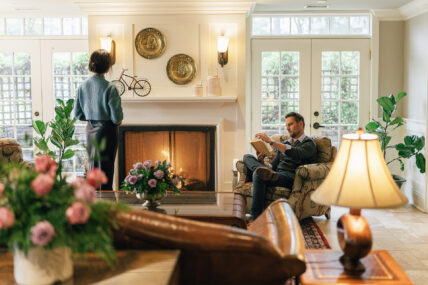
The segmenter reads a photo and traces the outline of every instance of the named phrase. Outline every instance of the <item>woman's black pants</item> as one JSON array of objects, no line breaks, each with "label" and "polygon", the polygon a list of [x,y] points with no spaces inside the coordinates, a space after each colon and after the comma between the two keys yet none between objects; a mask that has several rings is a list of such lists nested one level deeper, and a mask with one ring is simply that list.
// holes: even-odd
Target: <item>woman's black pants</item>
[{"label": "woman's black pants", "polygon": [[[96,167],[104,171],[108,179],[106,184],[101,185],[100,190],[112,190],[112,186],[114,173],[114,164],[117,150],[118,128],[112,121],[88,121],[86,130],[87,132],[87,141],[89,156],[89,162],[88,169],[90,170]],[[99,149],[103,139],[106,140],[104,149]]]}]

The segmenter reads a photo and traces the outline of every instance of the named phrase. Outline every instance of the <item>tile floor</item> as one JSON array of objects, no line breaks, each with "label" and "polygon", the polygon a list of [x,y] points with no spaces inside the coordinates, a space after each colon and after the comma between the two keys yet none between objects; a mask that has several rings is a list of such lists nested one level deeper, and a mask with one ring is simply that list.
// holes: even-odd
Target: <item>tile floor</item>
[{"label": "tile floor", "polygon": [[[424,213],[409,205],[395,209],[379,210],[363,210],[362,214],[367,220],[372,231],[373,239],[373,249],[378,249],[387,250],[405,271],[411,280],[417,285],[423,285],[428,284],[428,214]],[[332,248],[340,250],[337,240],[336,231],[336,223],[342,214],[349,211],[345,208],[333,207],[331,220],[327,220],[323,217],[313,218],[321,228]]]}]

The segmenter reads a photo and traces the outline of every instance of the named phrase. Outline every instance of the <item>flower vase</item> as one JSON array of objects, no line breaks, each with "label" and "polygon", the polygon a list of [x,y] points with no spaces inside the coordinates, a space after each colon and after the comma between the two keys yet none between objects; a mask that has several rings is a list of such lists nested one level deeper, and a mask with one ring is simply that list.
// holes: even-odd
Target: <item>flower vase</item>
[{"label": "flower vase", "polygon": [[73,262],[70,248],[64,247],[57,248],[50,250],[46,250],[40,247],[29,250],[27,255],[22,251],[15,249],[14,254],[14,273],[15,279],[18,284],[30,284],[35,285],[52,284],[58,281],[64,281],[72,277],[73,273]]},{"label": "flower vase", "polygon": [[148,210],[162,213],[166,213],[167,212],[163,209],[157,208],[162,204],[158,201],[160,200],[167,195],[166,194],[155,194],[154,199],[152,199],[153,197],[146,192],[142,192],[144,193],[137,193],[136,196],[138,199],[145,200],[145,201],[142,205],[144,209]]}]

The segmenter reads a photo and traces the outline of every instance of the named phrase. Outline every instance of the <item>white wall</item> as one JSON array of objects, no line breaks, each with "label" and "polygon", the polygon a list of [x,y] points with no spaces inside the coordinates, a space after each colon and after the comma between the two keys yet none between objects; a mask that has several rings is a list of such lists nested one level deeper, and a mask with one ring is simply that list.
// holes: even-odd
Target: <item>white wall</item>
[{"label": "white wall", "polygon": [[[409,94],[404,100],[404,104],[403,115],[406,119],[407,124],[406,133],[413,135],[426,135],[427,106],[428,56],[427,50],[428,44],[428,12],[405,21],[404,26],[404,78],[403,82],[404,90]],[[407,161],[406,192],[410,192],[415,206],[422,210],[427,211],[428,207],[426,175],[420,174],[415,165],[414,159]]]},{"label": "white wall", "polygon": [[[192,86],[200,81],[206,87],[206,77],[218,73],[221,80],[222,96],[237,96],[237,103],[187,102],[170,103],[160,102],[126,102],[127,98],[136,98],[130,93],[123,95],[124,124],[187,124],[191,125],[200,124],[222,126],[223,130],[217,147],[219,151],[218,156],[217,191],[232,191],[232,159],[242,157],[246,143],[245,130],[245,15],[155,15],[133,16],[89,16],[89,52],[99,48],[99,38],[110,33],[116,44],[116,62],[107,79],[115,79],[119,77],[122,66],[129,69],[128,73],[147,79],[151,83],[152,91],[148,96],[152,98],[159,97],[187,97],[192,96]],[[161,31],[166,37],[167,47],[165,53],[157,59],[148,60],[140,56],[136,51],[134,44],[135,37],[139,31],[148,27],[153,27]],[[176,85],[167,78],[166,67],[169,58],[178,53],[184,53],[189,55],[195,60],[197,68],[196,80],[185,86]],[[230,37],[229,52],[229,63],[222,68],[217,62],[216,37],[223,33]]]}]

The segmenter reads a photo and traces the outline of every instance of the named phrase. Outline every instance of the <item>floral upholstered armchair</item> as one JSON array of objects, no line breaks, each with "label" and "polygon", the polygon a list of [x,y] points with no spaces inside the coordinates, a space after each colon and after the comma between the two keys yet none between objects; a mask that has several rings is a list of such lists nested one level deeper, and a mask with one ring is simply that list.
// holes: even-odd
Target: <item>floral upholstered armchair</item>
[{"label": "floral upholstered armchair", "polygon": [[[312,193],[323,181],[329,172],[337,152],[336,147],[332,146],[330,138],[324,137],[314,138],[317,148],[317,162],[313,164],[302,165],[297,168],[294,183],[292,189],[281,187],[267,187],[266,194],[265,206],[280,198],[285,198],[293,210],[296,216],[300,220],[312,216],[320,216],[325,215],[329,220],[331,207],[317,204],[310,199]],[[241,201],[246,205],[240,205],[239,209],[244,209],[249,212],[251,205],[253,186],[253,182],[246,182],[247,178],[248,170],[242,161],[238,161],[236,164],[237,171],[239,172],[239,181],[234,189],[235,201]],[[284,136],[273,136],[272,139],[278,141],[282,141],[288,137]]]},{"label": "floral upholstered armchair", "polygon": [[23,161],[23,156],[22,149],[18,142],[14,139],[8,138],[0,138],[0,161],[22,163]]}]

